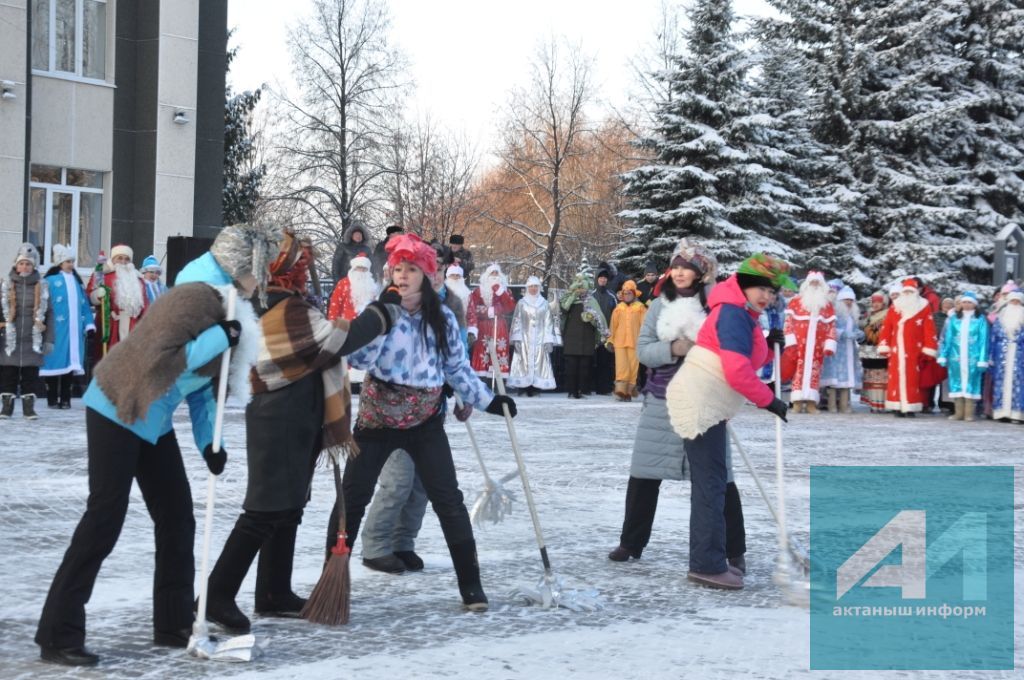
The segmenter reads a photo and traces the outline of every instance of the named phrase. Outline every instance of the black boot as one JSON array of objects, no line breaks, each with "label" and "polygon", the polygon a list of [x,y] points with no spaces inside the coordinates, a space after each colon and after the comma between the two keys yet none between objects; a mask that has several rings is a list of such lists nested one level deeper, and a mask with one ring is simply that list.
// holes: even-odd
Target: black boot
[{"label": "black boot", "polygon": [[47,396],[47,406],[52,409],[55,409],[59,407],[59,403],[58,399],[60,378],[59,376],[47,376],[45,380]]},{"label": "black boot", "polygon": [[37,419],[38,416],[34,408],[36,397],[34,394],[23,394],[22,398],[23,408],[23,414],[26,419],[33,420]]},{"label": "black boot", "polygon": [[60,377],[59,404],[59,409],[70,409],[71,394],[73,379],[73,374],[70,373]]},{"label": "black boot", "polygon": [[297,525],[290,524],[277,528],[272,536],[261,547],[259,560],[257,566],[257,575],[254,611],[261,616],[298,618],[306,600],[295,594],[291,588],[291,582]]},{"label": "black boot", "polygon": [[481,585],[479,567],[476,551],[475,541],[471,540],[448,547],[452,558],[464,607],[470,611],[481,612],[486,611],[488,607],[488,600]]},{"label": "black boot", "polygon": [[2,400],[2,407],[0,407],[0,419],[7,419],[12,417],[14,409],[14,402],[15,394],[6,393],[1,395],[0,396],[0,400]]},{"label": "black boot", "polygon": [[233,633],[248,633],[250,629],[250,620],[238,609],[235,599],[241,584],[262,544],[261,538],[242,532],[236,527],[231,533],[209,577],[206,619],[219,624]]}]

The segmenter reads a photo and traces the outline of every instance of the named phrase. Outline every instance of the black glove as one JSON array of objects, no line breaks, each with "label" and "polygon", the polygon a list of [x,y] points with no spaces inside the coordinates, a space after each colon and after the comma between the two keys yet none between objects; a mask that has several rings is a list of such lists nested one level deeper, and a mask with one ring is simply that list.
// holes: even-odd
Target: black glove
[{"label": "black glove", "polygon": [[775,328],[770,330],[767,335],[766,340],[770,348],[774,350],[776,346],[780,346],[785,347],[786,340],[784,330]]},{"label": "black glove", "polygon": [[212,449],[212,443],[204,449],[202,456],[207,465],[210,472],[215,475],[221,474],[224,470],[227,458],[227,453],[223,448],[215,454]]},{"label": "black glove", "polygon": [[238,345],[241,333],[241,325],[239,321],[235,320],[228,321],[226,320],[217,323],[225,333],[230,347],[234,347]]},{"label": "black glove", "polygon": [[378,299],[381,303],[386,304],[400,305],[402,300],[401,296],[397,288],[392,286],[387,289],[380,295]]},{"label": "black glove", "polygon": [[517,414],[517,408],[515,402],[511,397],[504,395],[496,395],[492,401],[488,405],[485,410],[487,413],[500,416],[504,414],[502,405],[507,405],[510,416],[514,418]]},{"label": "black glove", "polygon": [[455,394],[454,390],[452,386],[446,382],[442,388],[442,393],[445,398],[452,398]]},{"label": "black glove", "polygon": [[787,404],[782,400],[778,398],[773,398],[772,402],[764,408],[778,417],[784,422],[788,422],[786,416],[788,409]]}]

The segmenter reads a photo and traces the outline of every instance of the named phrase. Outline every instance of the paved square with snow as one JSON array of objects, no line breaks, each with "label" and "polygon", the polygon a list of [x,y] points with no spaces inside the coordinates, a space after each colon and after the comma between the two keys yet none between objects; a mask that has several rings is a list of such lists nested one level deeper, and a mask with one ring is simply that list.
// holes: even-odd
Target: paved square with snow
[{"label": "paved square with snow", "polygon": [[[809,672],[808,612],[785,604],[772,579],[777,551],[775,526],[740,458],[735,455],[736,477],[743,497],[750,569],[743,592],[725,593],[696,587],[686,581],[689,482],[664,482],[652,540],[640,561],[613,563],[605,556],[618,542],[631,449],[640,405],[595,396],[579,402],[549,395],[518,400],[521,415],[515,420],[555,572],[568,588],[597,589],[605,605],[599,612],[579,613],[528,606],[510,595],[516,588],[535,586],[543,570],[518,479],[505,485],[517,496],[513,514],[501,524],[476,531],[481,570],[492,608],[486,614],[463,613],[448,554],[435,517],[429,511],[416,547],[427,563],[424,572],[395,576],[368,571],[360,563],[358,542],[352,563],[352,612],[349,626],[331,629],[296,620],[254,619],[253,631],[266,643],[266,655],[247,664],[200,661],[151,643],[152,524],[136,488],[119,543],[105,563],[88,606],[88,646],[102,657],[98,668],[73,670],[42,664],[32,638],[47,588],[83,509],[87,492],[84,418],[79,401],[70,412],[44,409],[39,421],[0,421],[4,465],[0,470],[0,571],[6,578],[0,615],[0,677],[151,678],[457,678],[732,678],[836,677],[839,673]],[[808,542],[809,465],[1016,465],[1024,454],[1024,427],[990,422],[950,422],[940,415],[903,419],[860,412],[850,415],[792,416],[785,430],[788,511],[795,536]],[[298,594],[307,595],[319,577],[325,526],[334,494],[329,470],[319,470],[298,540],[294,584]],[[240,509],[246,483],[244,417],[237,407],[228,412],[226,435],[229,463],[219,482],[213,546],[217,555]],[[748,407],[732,423],[770,492],[774,493],[774,431],[771,416]],[[492,475],[503,475],[516,467],[502,419],[476,413],[472,421]],[[196,503],[198,570],[206,472],[182,410],[175,421]],[[470,506],[483,484],[463,426],[451,419],[448,426],[462,489]],[[1024,597],[1017,587],[1016,666],[1024,665]],[[890,672],[887,677],[1010,677],[1012,673]],[[255,569],[251,570],[237,601],[244,612],[251,614]],[[1016,475],[1016,526],[1021,526],[1022,477]],[[1024,549],[1018,529],[1015,550],[1018,577]],[[877,677],[877,673],[847,673],[841,677]]]}]

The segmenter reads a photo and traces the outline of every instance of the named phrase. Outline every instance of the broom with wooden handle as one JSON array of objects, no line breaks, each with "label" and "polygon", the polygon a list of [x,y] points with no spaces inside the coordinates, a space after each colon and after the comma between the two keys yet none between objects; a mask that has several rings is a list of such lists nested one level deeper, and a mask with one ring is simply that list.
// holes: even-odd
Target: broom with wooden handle
[{"label": "broom with wooden handle", "polygon": [[[337,542],[330,550],[330,554],[320,578],[299,615],[313,623],[335,626],[348,624],[350,615],[351,580],[350,569],[350,549],[347,545],[346,516],[340,465],[340,454],[333,450],[331,454],[338,512]],[[342,358],[342,370],[347,371],[346,361]]]}]

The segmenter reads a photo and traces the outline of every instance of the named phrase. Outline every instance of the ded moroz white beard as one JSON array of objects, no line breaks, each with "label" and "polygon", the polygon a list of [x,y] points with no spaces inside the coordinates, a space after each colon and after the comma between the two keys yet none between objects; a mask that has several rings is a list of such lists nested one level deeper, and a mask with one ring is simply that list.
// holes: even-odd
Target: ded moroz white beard
[{"label": "ded moroz white beard", "polygon": [[[837,318],[844,320],[854,317],[857,309],[855,305],[852,309],[848,307],[845,300],[836,302],[834,306]],[[855,315],[859,316],[859,314]]]},{"label": "ded moroz white beard", "polygon": [[357,313],[361,313],[366,307],[376,296],[378,292],[378,287],[371,272],[367,271],[350,271],[348,275],[350,286],[350,294],[352,303]]},{"label": "ded moroz white beard", "polygon": [[144,306],[142,285],[140,285],[141,278],[133,263],[114,265],[115,276],[114,287],[114,302],[122,313],[127,313],[129,317],[137,317],[142,311]]},{"label": "ded moroz white beard", "polygon": [[893,303],[893,305],[901,317],[911,317],[920,312],[926,302],[917,292],[906,291],[901,293]]},{"label": "ded moroz white beard", "polygon": [[489,276],[482,279],[479,288],[482,300],[486,306],[491,306],[494,294],[493,287],[496,283],[500,286],[502,282],[500,275],[496,276]]},{"label": "ded moroz white beard", "polygon": [[453,294],[465,305],[466,302],[471,292],[469,288],[462,277],[450,277],[445,279],[445,285],[449,291]]},{"label": "ded moroz white beard", "polygon": [[1011,304],[1007,304],[999,314],[999,321],[1006,332],[1012,339],[1024,326],[1024,305]]},{"label": "ded moroz white beard", "polygon": [[819,313],[828,303],[828,289],[820,285],[808,285],[801,288],[800,297],[802,306],[810,313]]}]

